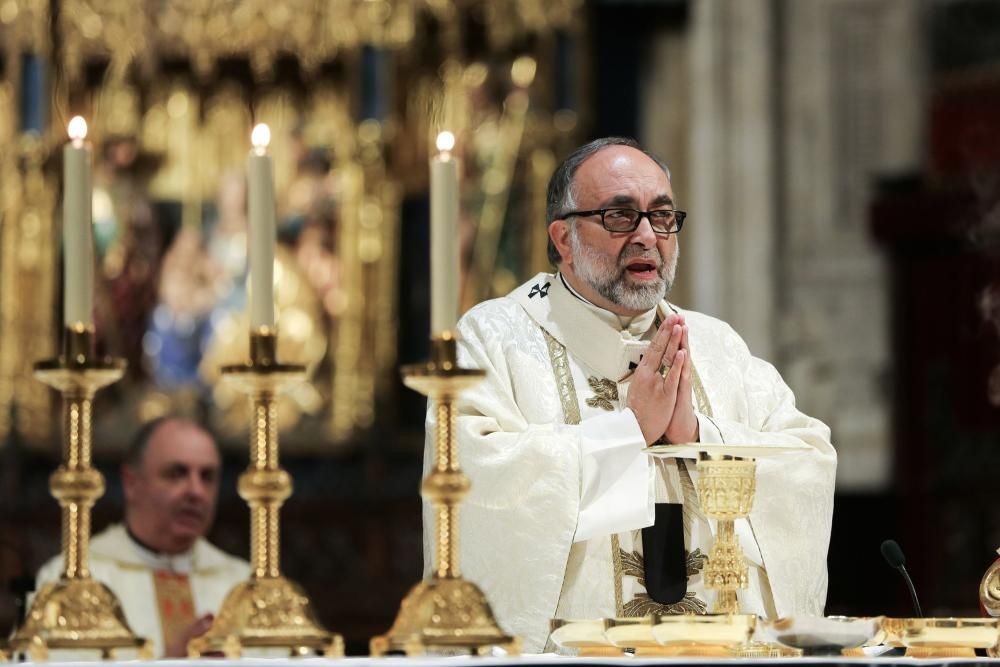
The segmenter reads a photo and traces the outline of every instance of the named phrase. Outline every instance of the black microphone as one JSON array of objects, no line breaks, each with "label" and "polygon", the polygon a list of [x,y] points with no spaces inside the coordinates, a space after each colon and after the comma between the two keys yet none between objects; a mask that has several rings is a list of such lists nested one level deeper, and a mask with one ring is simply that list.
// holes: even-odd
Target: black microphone
[{"label": "black microphone", "polygon": [[905,557],[902,550],[896,541],[890,539],[884,541],[881,545],[881,553],[890,567],[899,571],[904,578],[910,594],[918,617],[922,618],[923,616],[921,608],[913,582],[905,567]]}]

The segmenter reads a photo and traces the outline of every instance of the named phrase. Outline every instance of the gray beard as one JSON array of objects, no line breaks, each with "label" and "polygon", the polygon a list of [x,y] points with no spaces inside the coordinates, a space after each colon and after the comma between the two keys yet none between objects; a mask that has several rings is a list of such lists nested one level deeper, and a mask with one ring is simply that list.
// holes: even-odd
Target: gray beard
[{"label": "gray beard", "polygon": [[[652,309],[668,294],[674,281],[679,250],[675,252],[670,262],[665,261],[657,248],[646,250],[635,244],[625,246],[614,263],[594,252],[592,248],[581,243],[574,224],[568,236],[574,260],[574,271],[579,277],[605,299],[628,310],[645,311]],[[627,261],[636,257],[650,259],[658,263],[658,279],[644,284],[630,283],[626,275],[627,270],[625,266]]]}]

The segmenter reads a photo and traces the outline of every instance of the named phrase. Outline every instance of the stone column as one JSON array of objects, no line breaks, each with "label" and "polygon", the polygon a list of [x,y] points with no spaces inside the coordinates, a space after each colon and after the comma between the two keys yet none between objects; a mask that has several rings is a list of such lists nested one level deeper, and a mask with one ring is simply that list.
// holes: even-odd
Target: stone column
[{"label": "stone column", "polygon": [[[689,164],[690,89],[689,66],[689,37],[687,32],[678,27],[661,30],[647,42],[648,55],[640,81],[640,98],[643,102],[641,107],[640,135],[643,146],[666,161],[670,169],[675,202],[680,209],[689,210],[691,206],[691,180]],[[686,307],[692,303],[693,265],[688,256],[690,249],[690,224],[682,230],[680,238],[681,254],[675,284],[668,297],[673,302]],[[694,219],[697,224],[697,213],[692,211]]]},{"label": "stone column", "polygon": [[[883,261],[868,236],[868,209],[878,177],[920,169],[923,152],[924,98],[921,19],[922,3],[904,0],[701,0],[692,4],[687,40],[690,151],[686,168],[676,174],[692,217],[682,236],[682,264],[690,298],[680,303],[729,321],[745,338],[754,354],[775,363],[796,392],[799,406],[830,424],[842,459],[838,473],[841,488],[874,489],[888,483],[891,453],[889,428],[887,286]],[[662,101],[648,94],[647,111],[651,120]],[[646,132],[669,133],[648,119]]]},{"label": "stone column", "polygon": [[909,0],[822,0],[782,3],[780,119],[782,128],[779,289],[780,309],[776,360],[797,394],[801,408],[823,419],[832,427],[840,458],[837,481],[841,489],[876,489],[888,483],[891,465],[889,376],[887,282],[884,262],[868,234],[868,209],[878,177],[916,170],[921,166],[924,109],[920,37],[920,4]]},{"label": "stone column", "polygon": [[775,3],[770,0],[700,0],[692,5],[690,44],[690,195],[691,223],[685,238],[683,261],[691,265],[692,308],[726,319],[742,334],[756,355],[771,359],[774,351],[776,281],[775,262],[776,239],[775,212]]}]

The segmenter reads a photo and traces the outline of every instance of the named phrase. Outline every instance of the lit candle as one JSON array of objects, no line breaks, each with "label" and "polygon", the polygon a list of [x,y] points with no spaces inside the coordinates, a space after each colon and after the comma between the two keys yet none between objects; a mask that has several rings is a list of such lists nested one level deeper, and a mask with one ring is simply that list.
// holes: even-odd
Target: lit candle
[{"label": "lit candle", "polygon": [[431,160],[430,171],[431,243],[431,334],[435,335],[453,329],[458,317],[459,276],[459,250],[458,227],[459,204],[458,161],[451,152],[455,144],[455,136],[446,131],[439,134],[436,142],[438,153]]},{"label": "lit candle", "polygon": [[64,147],[63,202],[64,308],[64,324],[67,328],[82,325],[86,327],[93,327],[93,304],[94,258],[92,228],[91,167],[91,150],[85,139],[87,132],[87,123],[81,116],[72,117],[68,127],[70,142]]},{"label": "lit candle", "polygon": [[248,188],[247,193],[248,201],[247,208],[249,228],[248,243],[248,254],[250,270],[250,294],[251,298],[250,325],[254,331],[264,328],[274,330],[273,272],[276,231],[275,208],[271,157],[267,153],[267,147],[270,141],[270,130],[266,124],[258,124],[253,129],[251,137],[252,148],[247,159]]}]

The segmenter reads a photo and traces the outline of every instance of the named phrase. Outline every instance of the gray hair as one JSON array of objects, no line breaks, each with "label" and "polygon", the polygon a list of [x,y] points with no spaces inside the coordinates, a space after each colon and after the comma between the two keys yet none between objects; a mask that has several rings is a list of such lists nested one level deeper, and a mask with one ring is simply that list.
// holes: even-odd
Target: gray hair
[{"label": "gray hair", "polygon": [[[576,207],[574,181],[576,172],[585,161],[602,149],[612,146],[625,146],[638,150],[647,156],[663,169],[669,180],[670,172],[666,164],[659,158],[644,149],[633,138],[612,136],[596,139],[578,148],[557,167],[549,181],[546,200],[546,222],[547,226]],[[548,258],[553,265],[558,266],[563,259],[550,238],[548,242]]]}]

